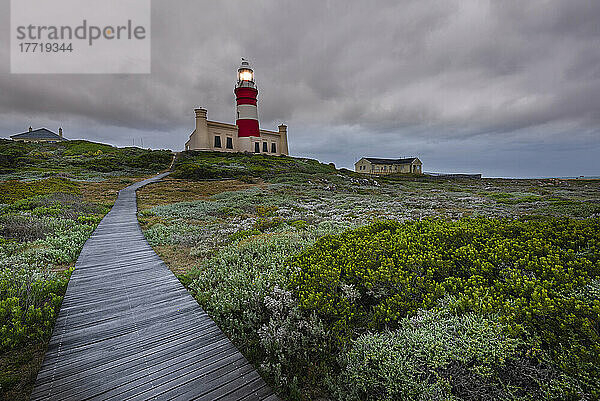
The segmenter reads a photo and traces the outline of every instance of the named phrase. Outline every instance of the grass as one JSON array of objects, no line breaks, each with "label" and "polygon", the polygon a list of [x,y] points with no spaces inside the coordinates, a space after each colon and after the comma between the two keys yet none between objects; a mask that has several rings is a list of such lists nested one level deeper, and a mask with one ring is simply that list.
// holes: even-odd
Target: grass
[{"label": "grass", "polygon": [[191,247],[182,245],[160,245],[153,248],[156,252],[167,265],[175,275],[185,274],[196,266],[198,262],[197,258],[190,257]]},{"label": "grass", "polygon": [[151,177],[151,175],[144,175],[140,176],[132,176],[112,177],[102,181],[94,182],[87,182],[80,184],[80,191],[84,200],[94,203],[108,206],[114,204],[118,195],[118,191],[134,183],[145,179]]},{"label": "grass", "polygon": [[180,202],[204,199],[219,193],[229,191],[238,191],[261,185],[260,180],[255,183],[247,183],[237,180],[215,181],[195,181],[176,179],[170,177],[166,177],[161,181],[149,184],[137,191],[138,206],[140,210],[147,209],[156,206]]}]

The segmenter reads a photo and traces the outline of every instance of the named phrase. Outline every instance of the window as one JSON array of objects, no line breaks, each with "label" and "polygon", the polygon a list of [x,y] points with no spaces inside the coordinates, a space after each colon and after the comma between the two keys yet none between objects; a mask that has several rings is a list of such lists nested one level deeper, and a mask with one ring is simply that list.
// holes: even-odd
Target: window
[{"label": "window", "polygon": [[263,142],[263,152],[268,152],[268,146],[267,142]]},{"label": "window", "polygon": [[272,153],[276,153],[276,144],[274,141],[271,145],[271,151]]},{"label": "window", "polygon": [[233,146],[232,137],[227,137],[226,140],[226,148],[229,149],[233,149]]},{"label": "window", "polygon": [[215,136],[214,145],[215,148],[221,148],[221,137],[219,136]]},{"label": "window", "polygon": [[258,142],[255,142],[254,151],[256,153],[260,153],[260,146]]}]

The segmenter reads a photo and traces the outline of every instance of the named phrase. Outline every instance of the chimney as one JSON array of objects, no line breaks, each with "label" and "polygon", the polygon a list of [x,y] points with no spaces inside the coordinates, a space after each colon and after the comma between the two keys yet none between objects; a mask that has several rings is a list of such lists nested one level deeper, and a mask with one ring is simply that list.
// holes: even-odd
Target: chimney
[{"label": "chimney", "polygon": [[280,143],[279,147],[280,147],[279,153],[283,155],[289,155],[288,145],[287,132],[287,126],[284,124],[278,125],[280,137]]},{"label": "chimney", "polygon": [[29,127],[29,132],[32,132],[32,126]]},{"label": "chimney", "polygon": [[63,130],[61,126],[58,131],[59,131],[59,137],[62,138],[63,138]]},{"label": "chimney", "polygon": [[203,108],[197,108],[194,110],[195,112],[196,119],[200,118],[201,119],[206,119],[207,117],[207,110]]},{"label": "chimney", "polygon": [[195,114],[195,122],[196,128],[194,134],[191,138],[190,149],[194,150],[201,149],[211,149],[210,139],[209,137],[207,123],[207,110],[203,108],[197,108],[194,110]]}]

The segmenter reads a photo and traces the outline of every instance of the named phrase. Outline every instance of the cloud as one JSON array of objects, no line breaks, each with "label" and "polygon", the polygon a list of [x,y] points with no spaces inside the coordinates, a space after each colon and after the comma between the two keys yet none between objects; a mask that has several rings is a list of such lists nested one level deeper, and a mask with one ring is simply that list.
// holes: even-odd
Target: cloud
[{"label": "cloud", "polygon": [[[9,134],[31,125],[70,123],[68,130],[87,138],[130,145],[133,137],[145,137],[147,145],[180,149],[193,127],[193,107],[206,106],[211,120],[233,121],[235,72],[241,56],[251,59],[259,87],[259,113],[262,127],[274,127],[281,121],[288,123],[292,153],[323,157],[349,167],[356,156],[391,156],[418,155],[428,165],[440,170],[459,169],[501,175],[527,175],[527,165],[515,169],[511,161],[526,154],[532,165],[544,165],[549,175],[600,174],[600,162],[580,155],[600,147],[600,2],[573,0],[490,1],[468,0],[440,2],[434,0],[355,2],[337,0],[292,2],[258,0],[254,2],[181,0],[174,2],[152,2],[152,75],[9,75],[8,40],[0,43],[0,128]],[[498,162],[492,167],[488,159],[468,156],[461,149],[486,154],[491,146]],[[8,37],[8,0],[0,0],[4,37]],[[543,160],[563,158],[574,162],[555,166]]]}]

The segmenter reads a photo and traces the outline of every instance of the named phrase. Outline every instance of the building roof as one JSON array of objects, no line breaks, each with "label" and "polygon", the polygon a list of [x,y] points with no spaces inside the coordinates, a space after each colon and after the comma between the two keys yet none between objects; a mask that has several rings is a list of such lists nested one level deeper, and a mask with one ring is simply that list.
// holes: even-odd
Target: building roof
[{"label": "building roof", "polygon": [[19,134],[11,135],[10,138],[13,139],[38,139],[55,140],[59,141],[61,140],[66,140],[57,134],[45,128],[41,128]]},{"label": "building roof", "polygon": [[377,158],[365,157],[364,159],[368,161],[373,164],[390,164],[394,165],[399,164],[410,164],[419,159],[415,157],[409,158],[393,159]]}]

